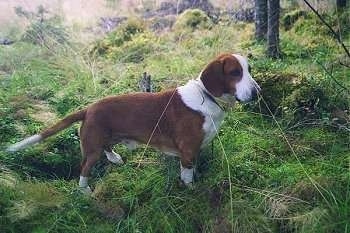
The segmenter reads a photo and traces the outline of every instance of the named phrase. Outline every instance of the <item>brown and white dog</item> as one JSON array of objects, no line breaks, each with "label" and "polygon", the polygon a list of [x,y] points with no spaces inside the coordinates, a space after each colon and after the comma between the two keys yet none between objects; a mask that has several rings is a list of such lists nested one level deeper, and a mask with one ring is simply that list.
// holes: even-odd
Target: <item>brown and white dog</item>
[{"label": "brown and white dog", "polygon": [[255,97],[260,88],[251,76],[249,72],[247,59],[237,54],[222,54],[207,65],[196,80],[191,80],[186,84],[177,88],[157,93],[138,93],[107,97],[83,109],[68,116],[53,126],[43,131],[9,147],[8,151],[17,151],[28,146],[39,142],[66,128],[75,122],[82,121],[80,132],[81,148],[83,157],[81,165],[81,172],[79,186],[84,192],[91,192],[88,182],[88,177],[91,169],[104,152],[109,161],[118,164],[124,163],[121,156],[110,149],[114,144],[123,143],[132,149],[139,143],[144,143],[158,149],[166,154],[180,156],[181,180],[187,185],[191,185],[193,181],[193,171],[192,163],[199,151],[211,141],[216,134],[223,120],[225,113],[225,109],[222,105],[233,105],[235,101],[248,101]]}]

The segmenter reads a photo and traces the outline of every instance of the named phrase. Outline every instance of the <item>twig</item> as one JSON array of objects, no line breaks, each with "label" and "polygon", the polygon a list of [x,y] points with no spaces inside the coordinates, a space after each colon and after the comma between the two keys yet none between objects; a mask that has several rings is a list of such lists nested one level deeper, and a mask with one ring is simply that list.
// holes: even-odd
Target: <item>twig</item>
[{"label": "twig", "polygon": [[342,62],[339,62],[339,64],[345,67],[350,68],[350,65],[346,64]]},{"label": "twig", "polygon": [[316,63],[320,65],[323,69],[335,83],[345,90],[349,93],[350,93],[350,91],[347,87],[343,85],[333,76],[332,72],[329,72],[325,66],[320,62],[316,59],[316,61],[315,59]]},{"label": "twig", "polygon": [[328,28],[332,33],[337,40],[341,45],[348,56],[350,59],[350,53],[349,51],[342,41],[340,35],[336,32],[333,29],[323,18],[314,7],[313,8],[307,0],[303,0],[308,7],[315,13],[318,17]]}]

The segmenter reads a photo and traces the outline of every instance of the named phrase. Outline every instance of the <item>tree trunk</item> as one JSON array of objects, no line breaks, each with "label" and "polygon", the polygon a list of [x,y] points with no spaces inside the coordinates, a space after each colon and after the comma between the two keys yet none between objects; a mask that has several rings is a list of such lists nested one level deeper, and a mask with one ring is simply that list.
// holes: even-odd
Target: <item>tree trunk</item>
[{"label": "tree trunk", "polygon": [[255,0],[255,36],[256,40],[266,40],[267,28],[267,0]]},{"label": "tree trunk", "polygon": [[268,46],[267,51],[267,55],[272,58],[276,58],[280,57],[279,44],[279,22],[280,4],[279,0],[268,0],[268,23],[267,42]]},{"label": "tree trunk", "polygon": [[337,9],[339,9],[340,10],[345,8],[346,6],[347,1],[345,0],[336,0],[336,5]]}]

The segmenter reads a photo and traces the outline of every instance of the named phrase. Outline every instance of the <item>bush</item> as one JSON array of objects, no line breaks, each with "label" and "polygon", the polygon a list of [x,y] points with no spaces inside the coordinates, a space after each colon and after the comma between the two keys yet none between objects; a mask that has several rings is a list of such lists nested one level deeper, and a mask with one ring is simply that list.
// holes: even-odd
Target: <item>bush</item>
[{"label": "bush", "polygon": [[92,54],[102,55],[107,55],[111,53],[111,50],[116,47],[120,47],[125,43],[132,40],[134,36],[145,31],[145,27],[144,23],[140,20],[136,19],[129,19],[129,20],[125,22],[119,27],[114,31],[109,34],[106,38],[97,42],[96,43],[93,47],[91,51]]},{"label": "bush", "polygon": [[281,22],[282,20],[282,25],[286,31],[292,28],[294,24],[300,17],[308,15],[307,14],[307,12],[303,10],[297,9],[299,10],[296,10],[289,12],[283,16]]},{"label": "bush", "polygon": [[168,29],[172,27],[176,19],[176,17],[174,16],[169,16],[165,17],[155,17],[152,19],[151,20],[150,25],[151,23],[150,27],[152,30],[153,31],[157,32],[161,32]]},{"label": "bush", "polygon": [[174,29],[177,31],[184,30],[188,30],[193,31],[199,29],[207,29],[212,27],[212,22],[210,18],[208,17],[206,13],[198,9],[190,9],[185,11],[180,15],[179,15],[174,25]]},{"label": "bush", "polygon": [[137,63],[143,61],[145,56],[146,55],[152,51],[152,37],[148,34],[140,34],[135,36],[134,36],[132,40],[125,42],[122,46],[118,47],[115,47],[111,49],[109,55],[108,53],[108,57],[113,59],[114,60],[118,60],[124,62],[132,62]]},{"label": "bush", "polygon": [[278,116],[282,116],[288,122],[297,122],[303,119],[319,119],[330,120],[332,112],[338,109],[339,110],[344,111],[349,108],[349,99],[344,92],[339,92],[338,87],[331,85],[331,80],[325,79],[321,77],[304,77],[294,74],[278,74],[278,75],[263,73],[258,73],[256,76],[262,89],[261,93],[266,103],[260,103],[260,105],[254,107],[255,111],[262,112],[266,114],[270,114],[269,108],[272,113]]},{"label": "bush", "polygon": [[23,17],[27,19],[30,23],[29,27],[26,30],[23,36],[23,40],[28,42],[49,48],[49,49],[58,44],[63,44],[68,43],[68,35],[61,23],[61,18],[56,15],[48,17],[47,15],[48,11],[44,9],[43,5],[39,5],[36,12],[32,12],[26,11],[19,7],[15,8],[16,13],[19,17]]}]

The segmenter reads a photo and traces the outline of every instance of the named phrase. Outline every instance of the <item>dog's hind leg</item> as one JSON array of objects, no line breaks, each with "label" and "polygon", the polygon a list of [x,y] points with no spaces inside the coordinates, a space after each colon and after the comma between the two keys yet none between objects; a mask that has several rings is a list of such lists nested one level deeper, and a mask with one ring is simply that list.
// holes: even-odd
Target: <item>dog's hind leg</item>
[{"label": "dog's hind leg", "polygon": [[90,174],[91,169],[96,163],[100,158],[102,151],[102,146],[100,149],[93,151],[87,152],[83,155],[85,156],[83,160],[81,170],[79,184],[79,189],[83,192],[87,194],[89,194],[92,192],[90,187],[88,184],[88,178]]},{"label": "dog's hind leg", "polygon": [[[92,192],[90,187],[88,184],[88,178],[90,174],[91,169],[100,158],[101,156],[107,140],[107,136],[101,131],[97,128],[92,129],[94,128],[90,127],[88,131],[85,124],[81,129],[80,135],[81,137],[81,148],[83,156],[83,160],[81,164],[81,170],[79,184],[79,188],[83,193],[89,194]],[[90,135],[85,134],[88,132],[94,132]]]},{"label": "dog's hind leg", "polygon": [[111,147],[109,146],[105,148],[104,152],[108,160],[113,163],[116,164],[120,165],[124,163],[121,156],[113,151]]}]

